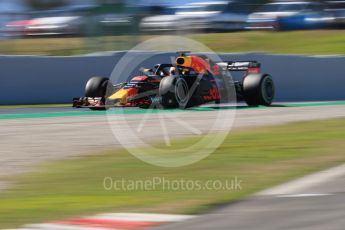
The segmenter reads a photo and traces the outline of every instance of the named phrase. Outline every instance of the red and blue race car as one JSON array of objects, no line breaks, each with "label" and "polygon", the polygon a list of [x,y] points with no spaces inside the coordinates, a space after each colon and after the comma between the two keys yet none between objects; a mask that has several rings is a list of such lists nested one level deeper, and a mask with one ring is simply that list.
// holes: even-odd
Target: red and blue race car
[{"label": "red and blue race car", "polygon": [[[248,105],[253,106],[263,105],[270,106],[274,98],[275,91],[273,79],[270,75],[261,73],[261,64],[256,61],[244,61],[214,62],[204,55],[193,55],[188,52],[180,52],[174,64],[160,64],[156,65],[151,69],[144,69],[141,75],[132,77],[131,81],[113,85],[108,78],[100,77],[93,77],[87,82],[84,97],[73,99],[73,107],[79,108],[86,107],[95,110],[105,109],[110,106],[111,107],[119,106],[124,107],[139,107],[146,108],[150,107],[167,108],[186,108],[200,105],[212,102],[218,103],[225,102],[230,98],[236,97],[239,100],[244,100]],[[241,80],[237,81],[232,80],[229,73],[232,71],[242,71],[245,73]]]}]

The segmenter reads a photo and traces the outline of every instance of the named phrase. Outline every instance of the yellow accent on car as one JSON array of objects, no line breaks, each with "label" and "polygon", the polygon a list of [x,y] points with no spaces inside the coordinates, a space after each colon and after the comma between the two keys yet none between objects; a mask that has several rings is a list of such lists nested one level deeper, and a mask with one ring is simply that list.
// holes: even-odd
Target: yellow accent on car
[{"label": "yellow accent on car", "polygon": [[128,94],[128,90],[124,89],[121,89],[119,90],[109,97],[110,100],[117,100],[122,104],[126,104],[127,102]]}]

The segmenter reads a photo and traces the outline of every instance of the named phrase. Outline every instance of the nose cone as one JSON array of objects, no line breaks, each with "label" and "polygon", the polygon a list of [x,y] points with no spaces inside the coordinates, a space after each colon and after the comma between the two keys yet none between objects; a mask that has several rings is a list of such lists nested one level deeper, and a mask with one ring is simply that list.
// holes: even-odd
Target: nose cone
[{"label": "nose cone", "polygon": [[119,101],[121,105],[122,104],[126,104],[127,103],[128,95],[128,90],[126,89],[121,89],[119,90],[109,97],[110,100]]}]

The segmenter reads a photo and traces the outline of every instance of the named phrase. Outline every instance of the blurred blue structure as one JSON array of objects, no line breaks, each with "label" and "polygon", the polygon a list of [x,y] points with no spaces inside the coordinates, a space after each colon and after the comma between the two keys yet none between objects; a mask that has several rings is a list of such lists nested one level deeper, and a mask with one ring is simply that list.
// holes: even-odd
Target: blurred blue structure
[{"label": "blurred blue structure", "polygon": [[89,0],[81,3],[77,3],[81,1],[70,1],[67,5],[47,10],[31,11],[29,20],[18,20],[12,21],[6,24],[6,31],[7,35],[12,37],[45,36],[65,36],[69,35],[78,36],[84,36],[98,34],[98,35],[109,34],[117,35],[121,33],[126,29],[131,28],[132,20],[131,16],[124,12],[120,12],[112,5],[99,5],[94,1]]},{"label": "blurred blue structure", "polygon": [[5,37],[4,31],[7,23],[11,21],[18,20],[23,20],[28,18],[29,17],[29,13],[31,10],[29,6],[25,4],[25,1],[21,0],[1,0],[0,3],[0,37],[3,38]]},{"label": "blurred blue structure", "polygon": [[328,3],[326,11],[332,14],[334,18],[333,25],[332,23],[333,28],[345,28],[345,1],[343,0],[339,1],[330,1],[326,3]]},{"label": "blurred blue structure", "polygon": [[293,30],[312,29],[318,29],[330,27],[330,24],[333,20],[332,15],[327,15],[326,13],[314,12],[310,12],[308,13],[303,13],[291,16],[282,17],[277,19],[277,29],[280,30]]},{"label": "blurred blue structure", "polygon": [[303,1],[295,2],[285,1],[283,2],[278,2],[270,3],[266,4],[253,13],[248,17],[248,24],[247,29],[268,29],[272,30],[297,29],[310,29],[323,28],[327,27],[333,21],[333,17],[330,13],[325,11],[326,5],[319,2],[313,2]]},{"label": "blurred blue structure", "polygon": [[[1,57],[0,68],[2,72],[2,84],[0,84],[0,96],[2,104],[70,103],[72,98],[83,94],[85,89],[85,84],[90,77],[95,76],[110,76],[116,63],[124,56],[125,52],[114,52],[116,53],[93,56],[57,57],[45,57],[9,56]],[[275,80],[277,96],[276,101],[307,101],[330,100],[345,100],[345,94],[344,87],[345,83],[344,72],[345,57],[309,57],[289,55],[251,54],[239,53],[237,54],[221,54],[220,57],[224,60],[256,60],[263,64],[263,72],[270,72]],[[171,62],[171,57],[177,53],[157,53],[157,55],[148,54],[144,52],[139,52],[135,54],[140,60],[140,55],[146,60],[139,65],[144,66],[152,66],[158,63],[166,62],[167,63]]]},{"label": "blurred blue structure", "polygon": [[247,19],[248,11],[245,6],[238,1],[228,1],[201,1],[175,6],[166,7],[167,10],[163,11],[163,14],[145,17],[141,22],[140,27],[143,31],[149,32],[156,31],[173,31],[194,32],[217,31],[225,31],[240,30],[244,28]]},{"label": "blurred blue structure", "polygon": [[246,4],[240,1],[228,1],[224,6],[219,13],[213,15],[208,18],[208,24],[207,31],[216,32],[231,31],[235,31],[242,30],[245,28],[248,15],[251,11],[251,8]]},{"label": "blurred blue structure", "polygon": [[[120,35],[124,34],[137,35],[141,32],[156,33],[168,32],[181,33],[234,31],[248,29],[291,30],[302,29],[345,28],[345,0],[315,1],[278,1],[262,5],[265,0],[260,1],[254,0],[157,0],[106,0],[102,1],[96,0],[41,0],[40,10],[35,10],[28,6],[29,0],[0,0],[0,38],[11,38],[41,36],[86,36]],[[61,7],[50,8],[57,5]],[[53,2],[58,4],[50,4]],[[46,9],[49,5],[50,9]]]}]

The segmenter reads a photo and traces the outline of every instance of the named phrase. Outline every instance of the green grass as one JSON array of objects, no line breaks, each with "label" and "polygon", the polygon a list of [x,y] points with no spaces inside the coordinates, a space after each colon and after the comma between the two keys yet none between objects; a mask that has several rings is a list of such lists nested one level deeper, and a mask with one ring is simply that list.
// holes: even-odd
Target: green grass
[{"label": "green grass", "polygon": [[[267,31],[256,31],[229,33],[201,34],[189,35],[188,36],[204,44],[216,52],[260,52],[315,55],[324,54],[338,54],[345,55],[345,34],[343,30],[316,30],[314,31],[271,32]],[[75,55],[101,51],[116,50],[128,50],[136,44],[153,36],[103,36],[105,37],[83,38],[53,38],[21,39],[0,41],[0,49],[2,54],[46,55],[60,56],[63,55]]]},{"label": "green grass", "polygon": [[327,30],[325,31],[304,31],[282,32],[246,32],[227,34],[212,34],[196,35],[195,39],[203,43],[215,51],[220,52],[264,52],[275,53],[298,54],[318,55],[323,54],[323,55],[332,54],[345,54],[345,48],[344,44],[345,40],[345,34],[343,30],[335,31]]},{"label": "green grass", "polygon": [[[140,161],[122,149],[87,156],[71,160],[66,160],[50,163],[46,163],[37,168],[35,172],[20,176],[13,180],[14,187],[8,191],[0,194],[0,228],[17,227],[25,223],[41,222],[82,215],[88,215],[105,212],[133,212],[199,213],[206,211],[219,204],[238,200],[263,189],[324,168],[334,166],[345,162],[344,150],[345,146],[345,118],[332,120],[289,124],[275,127],[259,128],[251,130],[243,130],[229,135],[223,144],[209,157],[190,166],[177,168],[162,168],[149,165]],[[163,178],[167,180],[198,180],[203,183],[209,180],[219,180],[224,181],[237,177],[242,181],[242,190],[164,190],[161,185],[152,190],[117,191],[113,190],[108,191],[103,188],[103,180],[106,176],[121,180],[151,180],[156,177]],[[188,143],[188,139],[175,142],[178,148]]]}]

